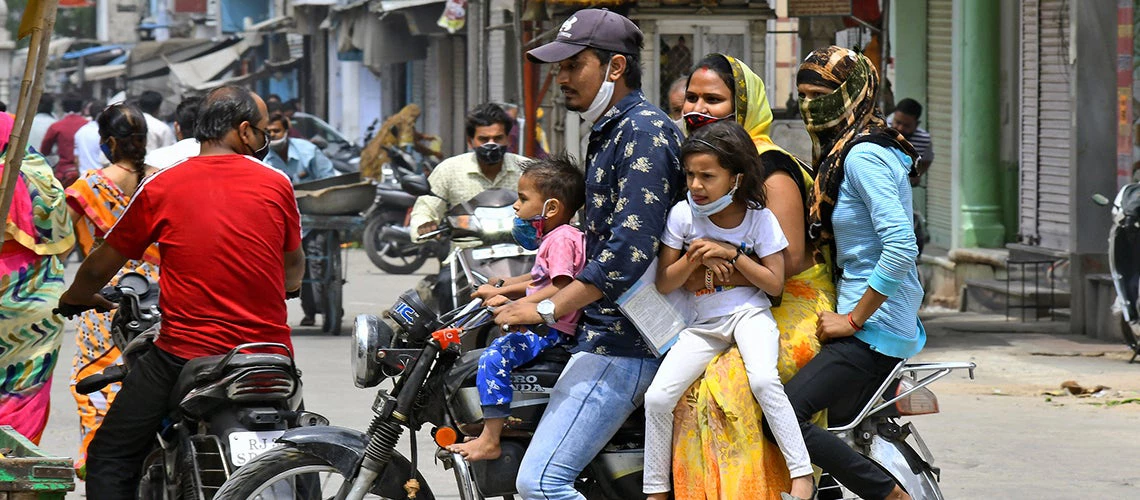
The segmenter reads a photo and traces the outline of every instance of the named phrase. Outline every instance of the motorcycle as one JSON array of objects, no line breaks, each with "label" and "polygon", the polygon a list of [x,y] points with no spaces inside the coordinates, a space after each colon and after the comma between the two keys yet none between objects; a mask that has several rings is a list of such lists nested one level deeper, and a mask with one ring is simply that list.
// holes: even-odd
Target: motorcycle
[{"label": "motorcycle", "polygon": [[440,254],[440,244],[432,240],[423,244],[414,243],[407,222],[417,197],[414,193],[426,189],[427,182],[424,176],[415,174],[408,157],[397,148],[389,147],[389,154],[393,161],[383,169],[383,178],[378,184],[374,203],[364,215],[366,220],[362,237],[366,254],[377,267],[391,274],[410,274],[421,268],[426,261]]},{"label": "motorcycle", "polygon": [[[227,500],[274,498],[293,492],[292,479],[315,470],[327,474],[320,498],[358,499],[369,493],[386,498],[435,498],[419,471],[414,434],[408,459],[394,448],[405,429],[414,433],[429,423],[437,446],[434,458],[453,471],[461,500],[514,496],[518,467],[570,354],[560,348],[550,349],[511,374],[515,397],[501,440],[502,456],[492,461],[469,463],[461,456],[446,449],[462,436],[477,436],[481,431],[482,412],[475,380],[481,349],[461,353],[462,338],[488,321],[491,312],[477,299],[452,312],[437,317],[415,291],[405,292],[383,319],[372,315],[357,316],[354,331],[352,370],[355,384],[362,388],[375,387],[392,377],[392,390],[380,389],[373,403],[374,419],[366,432],[330,427],[290,430],[278,440],[284,445],[253,460],[226,483],[215,498]],[[901,363],[893,370],[870,401],[858,401],[849,423],[829,429],[855,449],[877,462],[916,499],[942,499],[938,484],[940,472],[913,424],[898,418],[939,412],[937,398],[926,386],[956,370],[967,369],[973,378],[974,363]],[[589,500],[640,498],[642,486],[644,415],[639,409],[626,422],[576,480],[575,487]],[[818,498],[831,498],[846,491],[825,476]]]},{"label": "motorcycle", "polygon": [[1099,194],[1093,196],[1093,201],[1103,206],[1112,205],[1112,225],[1110,229],[1108,257],[1112,279],[1117,295],[1122,315],[1120,323],[1121,332],[1126,344],[1134,351],[1129,363],[1134,362],[1140,354],[1140,260],[1136,259],[1137,251],[1140,246],[1140,182],[1124,185],[1111,202],[1104,196]]},{"label": "motorcycle", "polygon": [[[273,446],[273,440],[290,428],[328,424],[327,420],[316,414],[299,410],[301,395],[300,373],[294,363],[292,353],[285,345],[274,343],[249,343],[234,347],[227,354],[191,359],[183,367],[170,398],[178,403],[156,436],[153,450],[144,461],[138,496],[142,499],[210,499],[236,469]],[[104,297],[120,305],[112,319],[112,341],[121,350],[124,363],[77,381],[76,391],[84,394],[93,393],[112,383],[121,381],[141,356],[153,347],[161,319],[158,303],[159,291],[157,284],[140,274],[123,274],[116,286],[101,291]],[[272,350],[281,353],[247,352],[251,350]],[[74,315],[79,311],[60,311],[65,315]]]}]

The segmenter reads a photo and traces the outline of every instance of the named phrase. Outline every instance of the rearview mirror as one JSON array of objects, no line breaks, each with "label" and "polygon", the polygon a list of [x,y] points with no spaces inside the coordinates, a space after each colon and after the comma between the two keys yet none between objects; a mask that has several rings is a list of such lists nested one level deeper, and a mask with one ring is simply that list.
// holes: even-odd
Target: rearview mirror
[{"label": "rearview mirror", "polygon": [[308,140],[322,150],[328,148],[329,144],[325,138],[321,136],[315,136]]},{"label": "rearview mirror", "polygon": [[417,196],[433,195],[426,177],[422,175],[413,174],[411,175],[405,175],[400,178],[400,183],[401,189],[410,194]]},{"label": "rearview mirror", "polygon": [[1101,194],[1097,193],[1097,194],[1092,195],[1092,201],[1097,204],[1101,206],[1107,206],[1110,204],[1110,200],[1105,196]]}]

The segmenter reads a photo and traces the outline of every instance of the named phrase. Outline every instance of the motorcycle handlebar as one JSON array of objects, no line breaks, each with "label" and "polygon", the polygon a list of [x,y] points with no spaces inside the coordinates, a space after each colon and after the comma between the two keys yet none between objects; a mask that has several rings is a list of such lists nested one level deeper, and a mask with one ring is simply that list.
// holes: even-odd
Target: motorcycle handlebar
[{"label": "motorcycle handlebar", "polygon": [[[72,319],[86,311],[94,309],[98,312],[107,312],[111,309],[93,305],[87,305],[71,304],[60,301],[56,307],[52,309],[53,314],[59,315],[68,319]],[[110,302],[117,303],[121,301],[123,293],[114,287],[107,287],[98,292],[102,297]]]},{"label": "motorcycle handlebar", "polygon": [[115,365],[105,368],[103,372],[86,377],[76,383],[75,389],[78,394],[89,394],[98,391],[111,384],[123,380],[126,375],[126,368],[122,365]]}]

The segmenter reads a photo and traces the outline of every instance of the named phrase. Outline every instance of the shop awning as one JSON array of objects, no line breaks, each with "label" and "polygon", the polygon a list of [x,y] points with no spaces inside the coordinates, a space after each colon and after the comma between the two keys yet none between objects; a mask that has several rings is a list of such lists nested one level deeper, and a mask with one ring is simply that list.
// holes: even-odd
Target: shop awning
[{"label": "shop awning", "polygon": [[183,90],[191,90],[199,92],[205,92],[224,85],[245,85],[251,82],[262,78],[278,71],[284,71],[298,67],[304,58],[293,58],[286,61],[276,62],[266,62],[257,70],[244,75],[239,75],[220,77],[192,85],[180,85]]},{"label": "shop awning", "polygon": [[404,9],[421,6],[435,4],[440,4],[444,3],[444,0],[379,0],[384,12],[391,12]]},{"label": "shop awning", "polygon": [[[88,82],[118,78],[126,74],[126,64],[108,64],[106,65],[93,66],[84,68],[83,73],[84,81]],[[79,74],[77,72],[72,74],[70,78],[75,84],[79,84],[78,78]]]},{"label": "shop awning", "polygon": [[167,60],[171,74],[180,86],[187,88],[194,89],[214,79],[228,70],[237,62],[238,62],[251,45],[249,41],[243,39],[237,43],[200,57],[180,62],[171,62],[164,55],[163,59]]},{"label": "shop awning", "polygon": [[140,42],[131,51],[129,60],[128,79],[142,79],[165,75],[169,73],[169,64],[173,62],[182,62],[204,56],[238,43],[243,39],[234,37],[218,41],[203,39],[172,39],[164,41],[154,41]]},{"label": "shop awning", "polygon": [[111,52],[117,55],[125,54],[126,48],[121,45],[100,45],[66,53],[60,58],[63,60],[73,60],[83,58],[88,56]]}]

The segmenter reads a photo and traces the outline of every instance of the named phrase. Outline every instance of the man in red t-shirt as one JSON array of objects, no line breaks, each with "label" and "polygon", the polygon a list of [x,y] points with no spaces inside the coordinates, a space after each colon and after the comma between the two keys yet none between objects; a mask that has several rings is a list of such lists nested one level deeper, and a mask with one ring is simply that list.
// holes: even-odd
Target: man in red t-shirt
[{"label": "man in red t-shirt", "polygon": [[87,494],[92,500],[134,498],[142,463],[162,420],[170,411],[170,393],[187,359],[225,353],[237,345],[252,342],[276,342],[291,346],[285,299],[298,293],[304,271],[300,218],[289,178],[261,161],[268,151],[266,105],[257,95],[241,87],[228,86],[211,91],[202,104],[197,132],[202,154],[169,167],[145,180],[104,242],[83,263],[71,288],[60,298],[61,306],[110,306],[97,293],[129,259],[139,259],[148,246],[157,242],[162,260],[160,306],[163,314],[160,335],[152,349],[135,362],[89,447],[87,466]]},{"label": "man in red t-shirt", "polygon": [[47,130],[41,144],[34,144],[33,147],[39,147],[42,154],[46,156],[57,155],[59,160],[54,167],[55,176],[60,180],[64,187],[68,186],[85,173],[80,171],[75,157],[75,147],[74,138],[77,131],[89,120],[80,114],[84,101],[76,95],[68,95],[62,102],[63,109],[66,113],[64,117],[52,124]]}]

